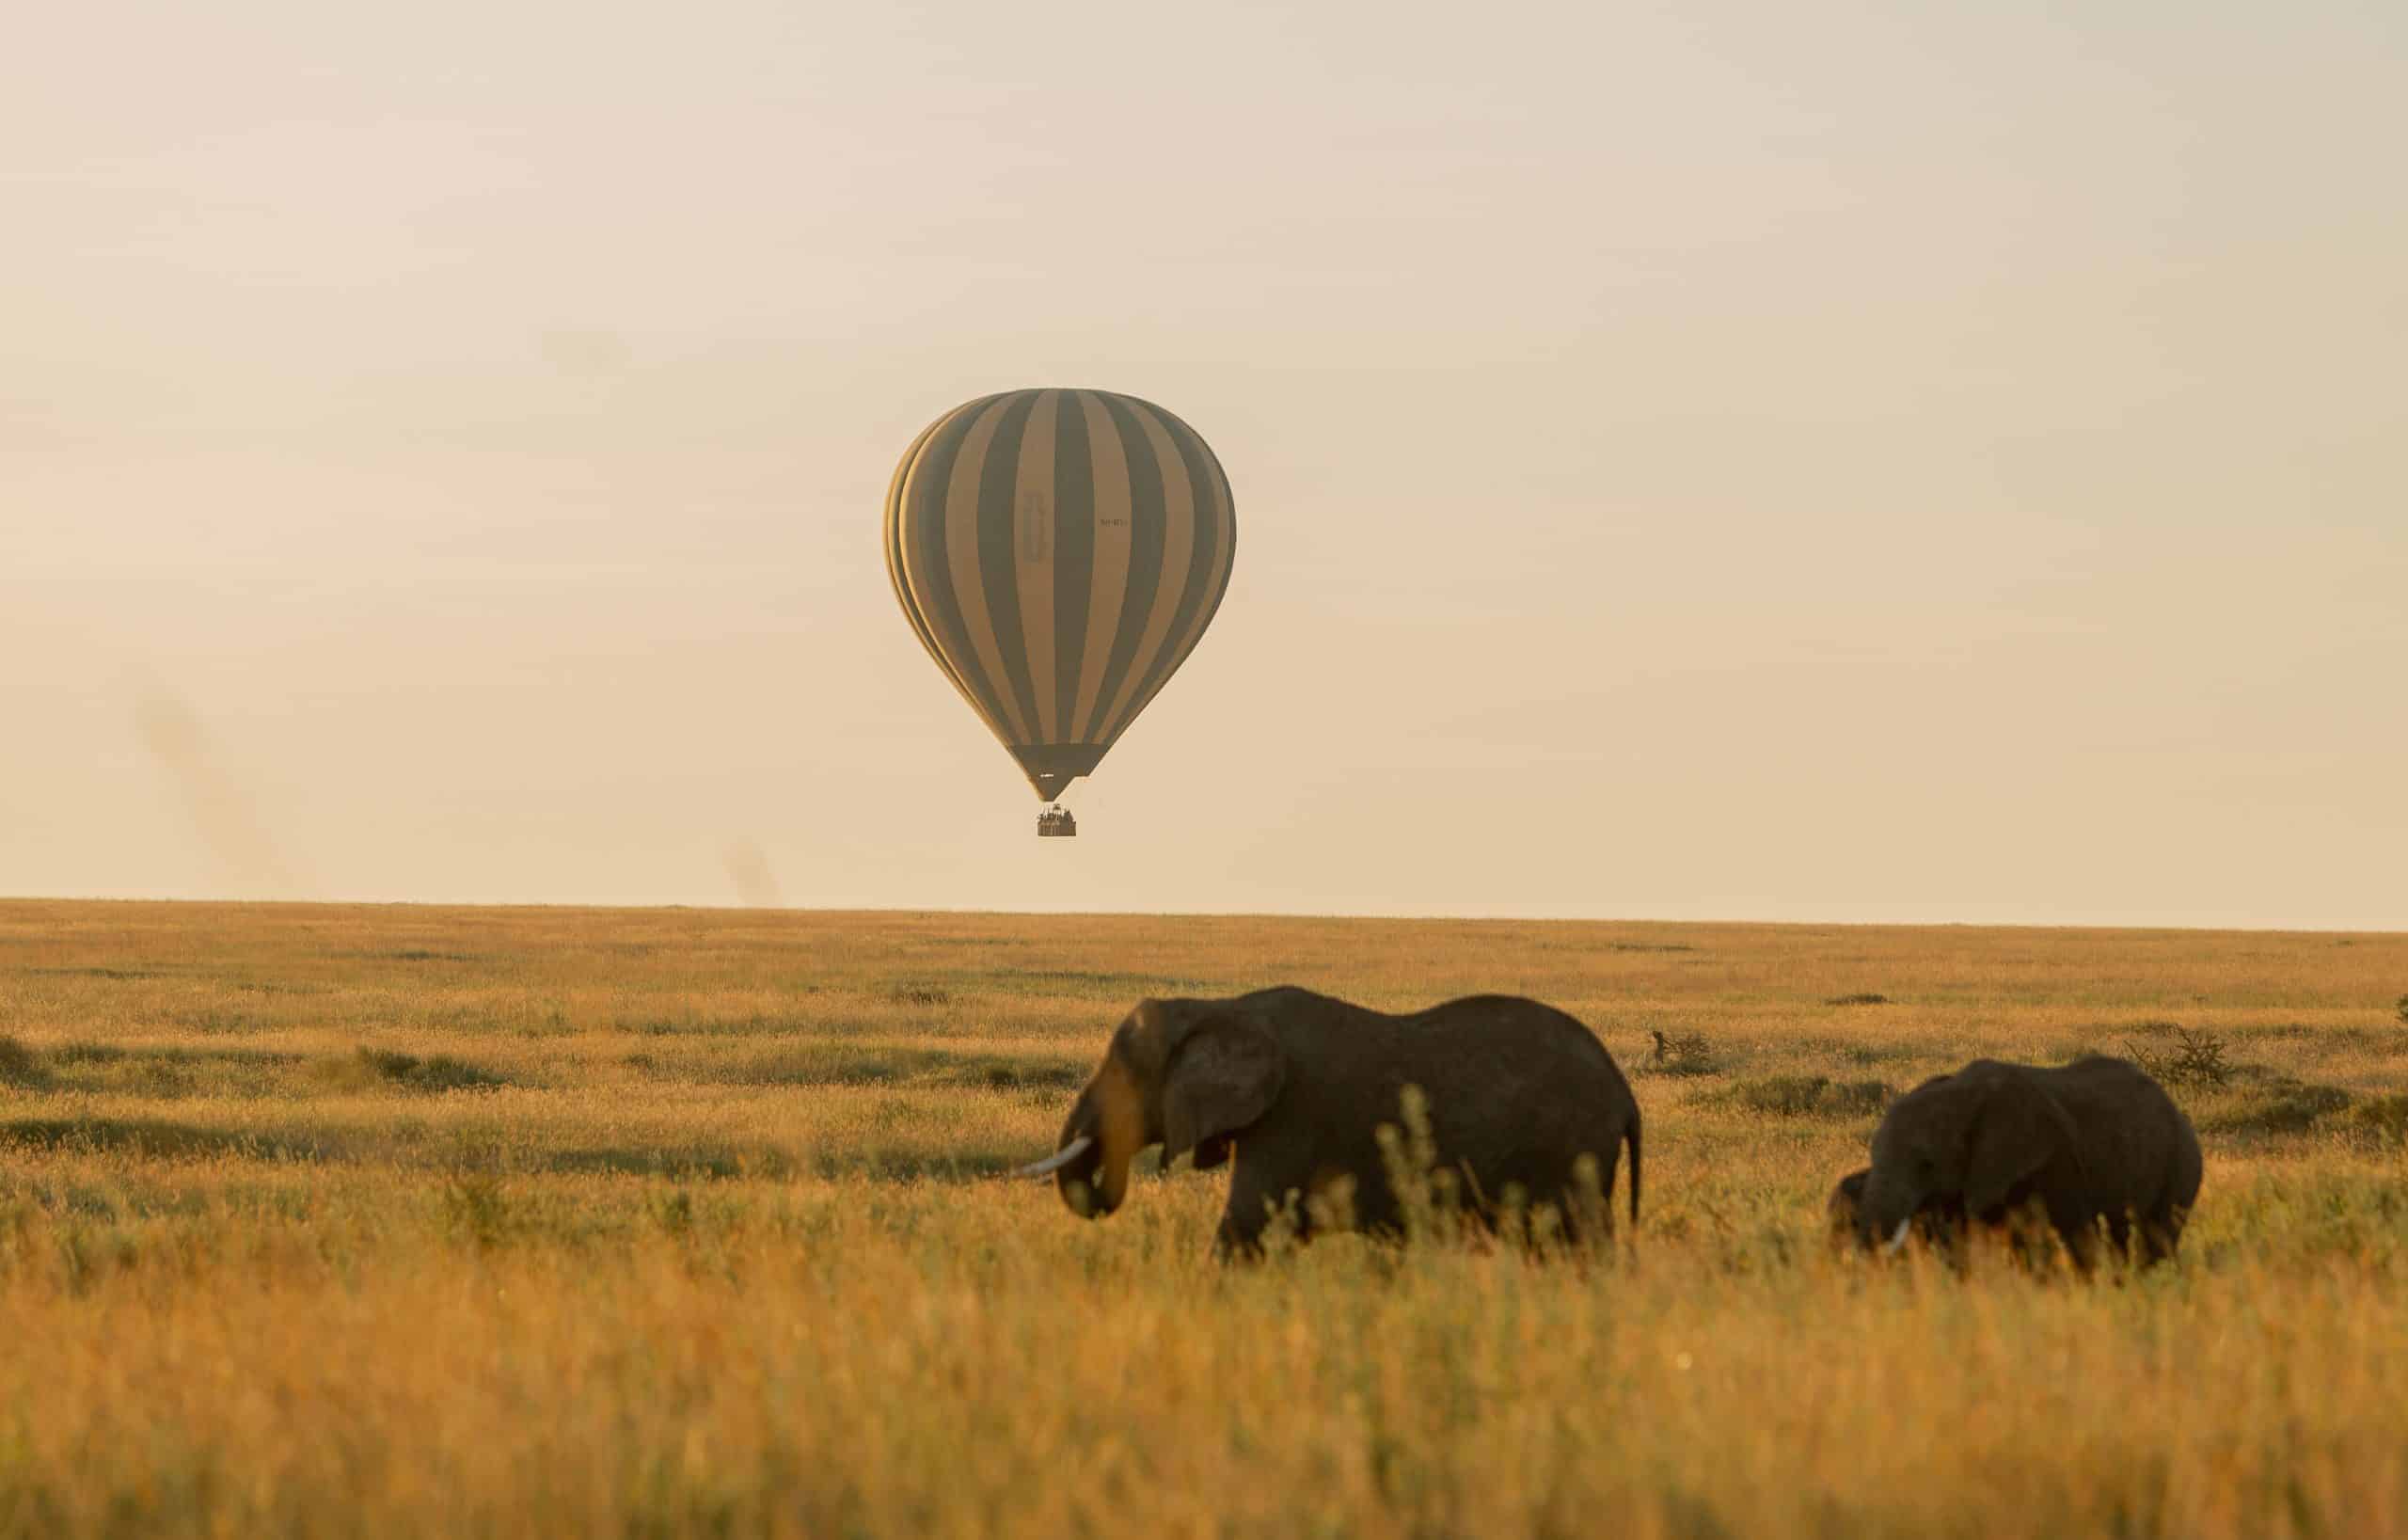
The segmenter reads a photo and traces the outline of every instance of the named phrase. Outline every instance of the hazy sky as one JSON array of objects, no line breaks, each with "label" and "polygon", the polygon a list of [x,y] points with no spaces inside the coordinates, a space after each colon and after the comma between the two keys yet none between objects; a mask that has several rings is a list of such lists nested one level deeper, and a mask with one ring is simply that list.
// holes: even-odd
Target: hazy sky
[{"label": "hazy sky", "polygon": [[[2395,0],[2098,5],[1350,5],[100,4],[26,10],[0,64],[0,894],[846,905],[2408,927],[2408,8]],[[878,531],[887,476],[923,424],[985,390],[1091,385],[1159,401],[1210,439],[1234,484],[1241,535],[1229,596],[1186,667],[1071,800],[1082,837],[1038,842],[1029,786],[918,646],[887,585]]]}]

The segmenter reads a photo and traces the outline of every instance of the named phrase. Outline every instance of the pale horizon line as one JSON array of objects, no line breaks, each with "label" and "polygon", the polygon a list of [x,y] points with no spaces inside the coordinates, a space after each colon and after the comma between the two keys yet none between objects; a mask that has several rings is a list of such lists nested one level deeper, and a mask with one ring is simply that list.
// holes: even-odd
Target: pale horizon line
[{"label": "pale horizon line", "polygon": [[1241,920],[1352,921],[1392,924],[1502,924],[1576,927],[1745,927],[1764,929],[1959,929],[2318,936],[2408,940],[2408,929],[2337,923],[2190,923],[2136,921],[1854,918],[1839,919],[1772,918],[1751,915],[1668,917],[1460,912],[1103,909],[1036,906],[1021,909],[946,905],[794,904],[768,907],[716,901],[584,901],[525,899],[193,897],[100,894],[39,895],[0,893],[0,905],[30,904],[153,905],[257,909],[394,909],[592,912],[611,913],[690,912],[827,916],[947,915],[967,918],[1137,918]]}]

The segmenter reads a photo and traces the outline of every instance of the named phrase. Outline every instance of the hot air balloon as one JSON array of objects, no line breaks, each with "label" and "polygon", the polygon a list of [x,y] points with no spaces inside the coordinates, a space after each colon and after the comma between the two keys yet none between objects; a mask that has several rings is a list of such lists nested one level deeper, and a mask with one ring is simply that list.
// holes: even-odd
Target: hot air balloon
[{"label": "hot air balloon", "polygon": [[[1099,389],[1012,390],[966,402],[928,424],[900,459],[885,503],[884,536],[889,575],[907,619],[933,659],[1019,764],[1039,798],[1054,803],[1071,779],[1088,775],[1197,644],[1229,582],[1236,532],[1231,492],[1219,462],[1200,437],[1171,413],[1137,398]],[[1039,813],[1039,834],[1074,834],[1076,822],[1057,804]]]}]

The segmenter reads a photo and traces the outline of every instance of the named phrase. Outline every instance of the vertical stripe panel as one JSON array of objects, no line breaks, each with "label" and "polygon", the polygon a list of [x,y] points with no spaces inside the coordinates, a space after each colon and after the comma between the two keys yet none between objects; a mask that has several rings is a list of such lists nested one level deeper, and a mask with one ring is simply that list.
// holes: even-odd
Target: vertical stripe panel
[{"label": "vertical stripe panel", "polygon": [[924,428],[899,461],[887,497],[883,528],[883,546],[891,584],[913,631],[948,679],[967,696],[960,676],[937,642],[920,602],[912,595],[906,575],[903,552],[903,530],[904,488],[928,439],[956,413],[949,413]]},{"label": "vertical stripe panel", "polygon": [[907,476],[900,494],[896,535],[905,582],[950,674],[978,714],[1001,737],[1006,737],[994,694],[969,640],[969,630],[952,583],[946,542],[945,496],[963,444],[980,417],[998,399],[990,396],[958,408],[935,426]]},{"label": "vertical stripe panel", "polygon": [[1174,627],[1174,658],[1163,673],[1173,671],[1194,647],[1223,595],[1233,556],[1234,525],[1232,500],[1225,475],[1209,448],[1194,431],[1172,417],[1192,478],[1199,487],[1198,553],[1188,591]]},{"label": "vertical stripe panel", "polygon": [[1195,433],[1179,422],[1180,445],[1190,472],[1200,488],[1196,555],[1186,594],[1182,595],[1171,638],[1130,708],[1119,717],[1115,732],[1122,731],[1141,714],[1192,652],[1225,595],[1234,554],[1234,503],[1224,473],[1210,450]]},{"label": "vertical stripe panel", "polygon": [[1060,416],[1061,391],[1038,391],[1019,437],[1015,490],[1011,511],[1011,564],[1022,651],[1027,674],[1031,725],[1039,743],[1058,743],[1054,609],[1057,421]]},{"label": "vertical stripe panel", "polygon": [[1123,685],[1137,666],[1139,648],[1156,594],[1160,591],[1167,503],[1163,459],[1147,432],[1138,402],[1108,392],[1098,392],[1123,446],[1133,511],[1126,585],[1098,689],[1098,703],[1079,741],[1091,744],[1109,742],[1101,734]]},{"label": "vertical stripe panel", "polygon": [[882,530],[887,567],[897,599],[912,621],[913,628],[927,641],[926,631],[903,578],[900,558],[901,496],[908,475],[926,443],[953,413],[948,413],[928,424],[915,437],[896,466],[886,499]]},{"label": "vertical stripe panel", "polygon": [[1176,610],[1183,596],[1196,551],[1196,495],[1185,460],[1156,408],[1132,398],[1128,403],[1140,424],[1161,477],[1164,499],[1162,557],[1155,591],[1129,667],[1093,740],[1109,743],[1128,718],[1127,708],[1162,653]]},{"label": "vertical stripe panel", "polygon": [[[943,517],[948,579],[973,653],[983,672],[987,702],[1008,730],[1007,742],[1029,743],[1028,730],[1010,684],[1011,664],[999,643],[998,617],[992,613],[993,586],[987,580],[990,563],[1000,555],[1008,573],[1008,554],[989,551],[984,515],[989,486],[998,480],[992,468],[997,461],[1008,467],[1014,456],[995,451],[995,441],[1015,413],[1016,398],[1004,395],[979,413],[956,458],[943,494]],[[1017,612],[1001,618],[1006,628],[1017,623]]]},{"label": "vertical stripe panel", "polygon": [[999,650],[1000,670],[995,679],[996,691],[1015,723],[1014,747],[1039,742],[1018,584],[1015,511],[1019,494],[1019,458],[1028,419],[1041,392],[1023,390],[1005,399],[992,444],[974,484],[974,500],[968,514],[973,526],[974,579],[980,587]]},{"label": "vertical stripe panel", "polygon": [[1091,600],[1095,533],[1095,468],[1084,392],[1054,392],[1059,407],[1054,462],[1053,537],[1054,680],[1048,702],[1052,714],[1050,743],[1071,741]]},{"label": "vertical stripe panel", "polygon": [[1081,392],[1078,397],[1090,452],[1092,497],[1089,601],[1067,741],[1086,742],[1098,713],[1099,698],[1129,582],[1132,547],[1133,485],[1129,453],[1110,408],[1095,392]]}]

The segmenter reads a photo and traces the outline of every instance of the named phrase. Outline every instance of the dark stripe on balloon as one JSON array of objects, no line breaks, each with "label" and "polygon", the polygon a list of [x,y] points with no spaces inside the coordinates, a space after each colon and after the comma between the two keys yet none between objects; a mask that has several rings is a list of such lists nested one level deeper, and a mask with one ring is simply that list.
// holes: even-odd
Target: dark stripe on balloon
[{"label": "dark stripe on balloon", "polygon": [[1053,520],[1054,630],[1054,645],[1056,739],[1071,739],[1094,574],[1095,502],[1094,463],[1081,391],[1064,391],[1056,416],[1055,481]]},{"label": "dark stripe on balloon", "polygon": [[1133,534],[1126,592],[1098,697],[1096,716],[1084,738],[1088,743],[1109,744],[1111,738],[1105,715],[1133,666],[1162,576],[1165,500],[1163,469],[1150,438],[1133,414],[1148,407],[1134,399],[1099,391],[1120,439],[1130,470]]},{"label": "dark stripe on balloon", "polygon": [[1014,506],[1017,493],[1020,447],[1039,391],[1020,393],[1006,406],[980,470],[977,510],[977,569],[1006,675],[998,693],[1017,704],[1019,719],[1034,736],[1039,729],[1014,564],[1016,561]]}]

